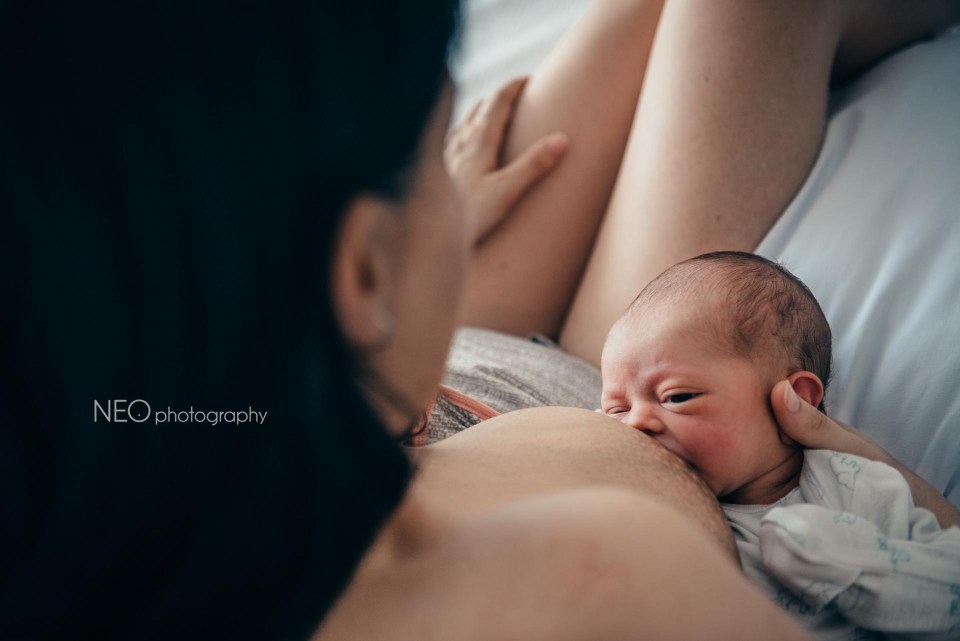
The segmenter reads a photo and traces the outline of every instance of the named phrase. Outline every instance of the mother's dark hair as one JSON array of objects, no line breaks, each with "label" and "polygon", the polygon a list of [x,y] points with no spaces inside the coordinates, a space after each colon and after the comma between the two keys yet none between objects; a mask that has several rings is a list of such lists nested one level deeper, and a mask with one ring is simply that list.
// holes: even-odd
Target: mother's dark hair
[{"label": "mother's dark hair", "polygon": [[[305,638],[320,621],[407,485],[409,465],[366,406],[350,376],[351,362],[330,308],[329,265],[342,209],[359,192],[400,199],[417,143],[446,76],[446,55],[455,25],[456,2],[434,0],[343,2],[36,2],[6,3],[0,11],[0,419],[0,638]],[[94,408],[116,399],[145,399],[153,410],[255,410],[268,413],[263,424],[108,422]]]}]

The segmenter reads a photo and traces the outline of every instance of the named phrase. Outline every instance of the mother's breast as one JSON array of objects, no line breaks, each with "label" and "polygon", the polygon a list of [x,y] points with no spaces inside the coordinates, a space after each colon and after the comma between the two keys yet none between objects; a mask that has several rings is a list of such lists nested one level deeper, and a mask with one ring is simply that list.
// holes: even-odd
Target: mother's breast
[{"label": "mother's breast", "polygon": [[597,486],[628,488],[671,505],[689,517],[728,550],[735,550],[729,528],[717,501],[703,481],[678,458],[647,436],[608,417],[581,409],[567,408],[534,408],[509,413],[484,422],[441,442],[419,450],[414,457],[419,470],[416,482],[438,501],[455,510],[477,511],[539,494]]}]

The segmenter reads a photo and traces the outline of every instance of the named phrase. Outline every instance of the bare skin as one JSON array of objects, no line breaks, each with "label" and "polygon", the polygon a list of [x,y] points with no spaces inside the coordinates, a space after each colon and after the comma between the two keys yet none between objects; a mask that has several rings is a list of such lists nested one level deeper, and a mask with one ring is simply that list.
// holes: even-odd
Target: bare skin
[{"label": "bare skin", "polygon": [[932,512],[942,528],[960,527],[960,510],[951,504],[939,491],[898,461],[868,437],[855,428],[830,418],[795,393],[789,380],[776,383],[771,393],[771,404],[781,431],[781,438],[786,442],[798,442],[809,448],[828,449],[855,454],[869,459],[883,462],[895,468],[903,475],[910,487],[915,504]]},{"label": "bare skin", "polygon": [[[682,462],[648,436],[617,421],[582,410],[549,408],[516,412],[490,420],[445,441],[412,451],[419,469],[417,483],[452,511],[477,512],[519,499],[556,490],[563,491],[594,486],[621,487],[654,497],[673,506],[696,522],[697,529],[706,533],[735,559],[736,550],[724,517],[707,485]],[[530,453],[535,447],[538,453],[534,458]],[[524,427],[518,430],[515,424],[523,422]]]},{"label": "bare skin", "polygon": [[[742,577],[731,550],[729,531],[708,490],[686,468],[647,437],[608,418],[582,410],[543,408],[516,412],[494,419],[427,449],[417,457],[423,465],[409,497],[366,558],[349,589],[318,632],[317,639],[426,639],[490,640],[499,639],[560,640],[656,638],[779,639],[809,638]],[[682,603],[697,602],[697,617],[679,616]],[[532,457],[530,447],[546,447],[550,449]]]},{"label": "bare skin", "polygon": [[757,0],[693,0],[666,4],[644,76],[652,29],[660,13],[661,2],[633,1],[596,4],[536,73],[518,107],[504,148],[506,161],[516,157],[527,143],[556,130],[570,137],[570,149],[555,173],[541,182],[479,247],[467,288],[465,323],[521,335],[535,331],[558,337],[564,349],[598,365],[606,333],[639,290],[663,270],[681,260],[715,249],[752,251],[800,187],[815,161],[825,126],[828,86],[847,79],[884,55],[960,19],[960,3],[937,0],[914,2],[858,0],[781,3],[773,10]]},{"label": "bare skin", "polygon": [[599,0],[562,40],[532,77],[513,118],[503,150],[505,160],[516,158],[534,141],[553,132],[566,132],[572,144],[557,169],[523,199],[504,222],[477,247],[467,284],[464,308],[464,323],[522,335],[535,331],[557,336],[610,199],[634,115],[663,0]]},{"label": "bare skin", "polygon": [[[471,228],[484,233],[468,280],[466,321],[518,333],[535,330],[559,333],[566,347],[597,363],[605,334],[624,306],[625,279],[632,294],[665,266],[702,250],[704,239],[717,241],[707,249],[752,247],[805,177],[822,133],[823,118],[787,103],[818,81],[841,43],[854,52],[859,42],[877,41],[877,52],[896,46],[897,38],[869,29],[857,36],[846,26],[872,3],[794,3],[786,14],[759,1],[690,0],[695,16],[682,15],[687,2],[670,4],[663,17],[639,111],[636,104],[661,2],[602,0],[568,38],[534,82],[507,132],[504,159],[521,158],[529,143],[561,129],[571,143],[557,170],[514,208],[509,218],[488,214]],[[656,474],[679,468],[641,438],[622,443],[616,454],[591,439],[607,430],[611,419],[572,409],[541,409],[507,415],[485,427],[454,438],[427,455],[406,499],[371,547],[350,584],[315,635],[317,639],[426,640],[701,638],[726,639],[809,638],[744,579],[722,545],[709,535],[713,498],[698,504],[703,488],[670,471],[676,487],[694,487],[674,508],[651,496],[662,484]],[[445,339],[446,317],[437,332],[417,331],[412,319],[440,315],[452,305],[423,305],[424,293],[413,286],[440,270],[415,247],[395,259],[359,227],[356,252],[338,260],[355,262],[338,284],[346,333],[358,350],[383,344],[376,311],[393,306],[406,344],[429,343],[430,355]],[[416,349],[397,349],[378,360],[378,374],[411,399],[427,395],[428,382],[440,376]],[[746,52],[763,58],[787,26],[809,57],[799,55],[792,73],[737,74]],[[676,167],[681,151],[662,148],[666,143],[688,145],[703,167],[689,175],[653,167],[654,149],[674,155],[663,160]],[[786,176],[742,202],[732,195],[750,192],[757,166],[749,157],[759,149],[768,166],[779,165]],[[814,117],[803,141],[769,134],[772,129]],[[763,95],[776,104],[739,118],[735,108],[749,95]],[[678,105],[679,96],[704,99],[682,104],[683,114],[658,122],[656,101]],[[726,36],[708,37],[681,52],[690,31],[713,25]],[[693,221],[688,233],[656,237],[645,230]],[[726,168],[708,164],[719,158],[726,164],[731,140],[748,156]],[[441,233],[412,207],[412,233]],[[643,232],[627,258],[616,235],[637,232]],[[408,415],[383,409],[392,432],[399,434]],[[664,182],[644,177],[641,188],[621,186],[648,167]],[[615,189],[596,250],[591,250],[619,170],[624,177]],[[884,11],[923,14],[919,6],[884,2]],[[700,82],[696,61],[715,63],[710,83]],[[717,222],[703,221],[703,206],[720,204]],[[367,214],[373,228],[397,222],[375,212]],[[684,136],[685,119],[706,138]],[[733,118],[717,134],[718,112]],[[583,457],[605,470],[585,471]],[[669,251],[647,252],[651,245],[670,246]],[[689,616],[691,602],[698,604],[698,616]],[[384,237],[404,238],[403,229]],[[625,155],[622,143],[633,130]],[[583,481],[588,488],[568,491]]]}]

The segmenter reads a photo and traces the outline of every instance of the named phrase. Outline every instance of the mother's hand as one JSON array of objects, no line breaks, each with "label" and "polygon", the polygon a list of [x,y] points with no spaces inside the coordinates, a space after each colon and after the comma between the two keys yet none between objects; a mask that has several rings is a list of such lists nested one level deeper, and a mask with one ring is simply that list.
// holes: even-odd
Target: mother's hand
[{"label": "mother's hand", "polygon": [[832,419],[799,397],[787,380],[778,383],[772,390],[771,401],[781,432],[781,440],[787,444],[798,443],[809,449],[828,449],[857,455],[874,460],[886,461],[892,458],[873,441],[854,428],[844,423]]},{"label": "mother's hand", "polygon": [[960,511],[945,499],[939,491],[895,459],[874,441],[855,428],[832,419],[799,397],[788,380],[783,380],[776,384],[771,393],[771,404],[781,431],[781,439],[788,443],[795,442],[809,449],[828,449],[852,454],[888,464],[898,470],[908,482],[916,505],[927,509],[934,513],[941,527],[960,526]]},{"label": "mother's hand", "polygon": [[511,163],[503,166],[501,158],[503,143],[527,78],[523,77],[514,80],[505,85],[492,96],[476,104],[463,121],[451,130],[447,137],[445,151],[446,166],[459,192],[466,209],[466,218],[473,227],[474,244],[478,244],[503,221],[520,197],[544,176],[555,168],[570,143],[566,135],[558,132],[547,135],[535,142]]}]

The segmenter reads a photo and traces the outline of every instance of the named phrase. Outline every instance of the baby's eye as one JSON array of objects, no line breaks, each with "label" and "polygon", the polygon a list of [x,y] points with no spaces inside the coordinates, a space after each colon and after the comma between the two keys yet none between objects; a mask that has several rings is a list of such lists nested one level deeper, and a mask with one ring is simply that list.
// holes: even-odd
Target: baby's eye
[{"label": "baby's eye", "polygon": [[698,396],[698,393],[679,393],[670,395],[666,398],[666,402],[672,404],[680,404],[688,401]]}]

